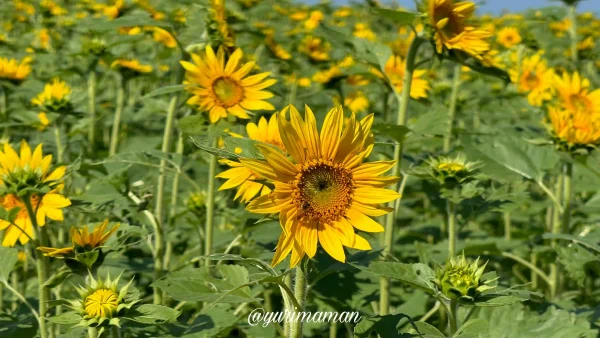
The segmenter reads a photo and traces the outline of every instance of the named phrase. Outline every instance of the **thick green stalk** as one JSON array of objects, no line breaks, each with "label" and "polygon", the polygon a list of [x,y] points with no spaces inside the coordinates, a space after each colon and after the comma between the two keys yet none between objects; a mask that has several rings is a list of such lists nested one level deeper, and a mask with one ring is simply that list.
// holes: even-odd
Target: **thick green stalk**
[{"label": "thick green stalk", "polygon": [[2,118],[2,120],[8,125],[4,128],[3,135],[1,135],[5,138],[9,136],[9,128],[8,124],[9,120],[8,105],[8,90],[5,86],[0,93],[0,115]]},{"label": "thick green stalk", "polygon": [[[556,191],[555,196],[558,204],[553,207],[552,228],[552,234],[561,234],[561,218],[560,205],[563,194],[563,185],[564,179],[563,175],[559,175],[556,185]],[[559,265],[553,262],[550,266],[550,278],[551,282],[550,289],[550,295],[552,299],[557,295],[560,276]],[[559,244],[557,240],[553,239],[551,242],[551,247],[555,247]]]},{"label": "thick green stalk", "polygon": [[456,243],[458,235],[457,229],[456,218],[456,206],[453,202],[447,201],[447,207],[448,227],[449,249],[448,254],[449,258],[454,257],[456,253]]},{"label": "thick green stalk", "polygon": [[449,316],[448,316],[450,331],[450,337],[453,337],[456,332],[457,332],[458,326],[458,322],[457,318],[458,312],[458,302],[455,298],[450,301]]},{"label": "thick green stalk", "polygon": [[98,333],[97,329],[92,327],[88,327],[88,338],[98,338]]},{"label": "thick green stalk", "polygon": [[[160,164],[160,170],[157,187],[157,192],[155,212],[155,216],[157,220],[155,231],[155,246],[154,269],[154,278],[156,280],[162,277],[163,268],[164,248],[165,244],[163,226],[163,212],[165,185],[166,181],[167,163],[167,159],[161,159]],[[171,99],[168,109],[161,150],[164,157],[170,151],[174,118],[176,114],[177,98],[175,94]],[[160,304],[162,301],[162,293],[159,288],[154,288],[154,304]]]},{"label": "thick green stalk", "polygon": [[[209,167],[208,179],[207,200],[206,204],[207,210],[206,209],[205,238],[205,255],[207,256],[212,253],[213,231],[214,227],[215,205],[215,178],[217,166],[217,157],[213,155],[209,155],[211,156]],[[218,144],[218,139],[216,136],[214,140],[212,145],[215,149]],[[210,260],[206,259],[206,266],[210,265]]]},{"label": "thick green stalk", "polygon": [[452,138],[452,133],[453,127],[456,111],[456,106],[458,95],[458,90],[460,85],[461,65],[457,63],[454,67],[454,71],[452,88],[448,113],[449,117],[449,121],[448,130],[444,137],[443,150],[445,152],[449,152]]},{"label": "thick green stalk", "polygon": [[[307,283],[307,276],[306,272],[302,269],[302,261],[296,268],[294,295],[299,304],[300,308],[295,309],[296,313],[303,311],[306,297]],[[302,338],[303,336],[302,332],[303,326],[302,320],[298,320],[298,316],[293,316],[296,320],[291,323],[291,338]]]},{"label": "thick green stalk", "polygon": [[96,74],[93,70],[89,72],[88,79],[87,89],[88,93],[88,112],[90,116],[90,120],[88,134],[88,149],[90,154],[94,153],[95,139],[96,115],[95,97],[96,95]]},{"label": "thick green stalk", "polygon": [[[169,214],[169,220],[166,224],[168,228],[166,230],[168,234],[169,229],[174,221],[177,212],[178,200],[179,188],[180,174],[176,172],[173,178],[171,194],[171,202]],[[170,262],[172,254],[172,243],[167,235],[166,242],[165,257],[163,267],[165,271],[169,271]],[[179,133],[176,148],[176,154],[182,156],[184,149],[184,142],[183,133]]]},{"label": "thick green stalk", "polygon": [[[283,281],[284,285],[287,286],[288,290],[290,287],[291,289],[292,281],[291,273],[289,273],[285,275]],[[284,321],[284,327],[283,329],[286,334],[286,336],[289,334],[290,330],[290,324],[288,321]],[[284,304],[286,307],[286,311],[289,309],[287,308],[289,304],[288,305],[286,301],[286,304]],[[282,296],[284,293],[282,288],[282,290]],[[287,298],[284,298],[284,302],[285,300]]]},{"label": "thick green stalk", "polygon": [[562,224],[561,229],[564,234],[569,234],[570,230],[570,219],[573,190],[572,184],[573,178],[573,164],[569,162],[566,162],[563,167],[564,172],[563,183],[563,205]]},{"label": "thick green stalk", "polygon": [[120,127],[123,109],[124,108],[125,86],[125,79],[121,76],[117,81],[116,107],[113,123],[111,137],[110,141],[109,156],[114,156],[116,153],[118,148]]},{"label": "thick green stalk", "polygon": [[[406,60],[406,67],[404,75],[402,91],[401,95],[396,94],[399,106],[397,118],[397,125],[406,125],[408,106],[409,105],[413,74],[415,67],[415,63],[419,47],[425,41],[417,35],[413,40],[409,48]],[[386,220],[384,238],[384,249],[383,253],[384,257],[393,254],[393,249],[394,227],[396,213],[393,211],[387,215]],[[389,279],[385,277],[380,277],[380,304],[379,315],[387,315],[389,312],[389,305],[390,283]],[[403,144],[399,143],[394,147],[394,159],[396,162],[394,169],[393,176],[400,176],[401,172],[401,165],[403,148]],[[395,184],[393,189],[397,191],[401,185]],[[390,206],[394,207],[394,202],[390,202]]]},{"label": "thick green stalk", "polygon": [[121,338],[119,327],[115,326],[116,325],[111,325],[111,334],[112,338]]},{"label": "thick green stalk", "polygon": [[[40,338],[47,338],[49,333],[46,321],[47,303],[50,300],[44,286],[48,278],[48,263],[47,258],[40,253],[34,250],[36,257],[36,267],[38,280],[39,306],[38,313],[40,318],[39,325]],[[31,196],[26,194],[23,198],[23,202],[34,229],[38,235],[38,243],[34,244],[41,246],[47,246],[46,239],[47,235],[44,227],[38,227],[36,214],[31,203]]]},{"label": "thick green stalk", "polygon": [[504,212],[503,214],[504,228],[504,238],[507,240],[511,240],[512,236],[512,223],[511,216],[510,212]]},{"label": "thick green stalk", "polygon": [[570,45],[571,53],[572,62],[577,63],[578,61],[578,52],[577,43],[578,45],[577,26],[576,4],[571,4],[573,5],[568,6],[568,15],[571,22],[571,26],[569,30],[571,41],[571,47]]}]

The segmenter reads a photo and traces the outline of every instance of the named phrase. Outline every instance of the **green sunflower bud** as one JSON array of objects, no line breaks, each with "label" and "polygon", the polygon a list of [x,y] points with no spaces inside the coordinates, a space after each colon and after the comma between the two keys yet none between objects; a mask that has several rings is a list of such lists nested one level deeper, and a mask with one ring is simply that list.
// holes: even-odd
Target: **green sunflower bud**
[{"label": "green sunflower bud", "polygon": [[482,278],[487,262],[479,267],[478,260],[469,265],[464,255],[455,257],[449,259],[444,267],[438,268],[434,282],[442,293],[449,298],[469,302],[473,301],[485,291],[494,288],[488,284],[492,281],[486,281]]}]

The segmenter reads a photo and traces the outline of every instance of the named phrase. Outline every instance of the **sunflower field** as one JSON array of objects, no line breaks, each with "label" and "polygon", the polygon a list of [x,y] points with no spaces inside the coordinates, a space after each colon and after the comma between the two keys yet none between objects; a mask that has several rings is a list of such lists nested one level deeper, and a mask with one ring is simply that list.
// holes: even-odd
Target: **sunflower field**
[{"label": "sunflower field", "polygon": [[581,0],[562,0],[549,7],[488,16],[467,0],[418,0],[412,9],[373,0],[341,6],[326,0],[312,6],[296,0],[2,0],[0,10],[0,338],[117,337],[269,337],[574,338],[600,337],[600,51],[600,17],[577,9]]}]

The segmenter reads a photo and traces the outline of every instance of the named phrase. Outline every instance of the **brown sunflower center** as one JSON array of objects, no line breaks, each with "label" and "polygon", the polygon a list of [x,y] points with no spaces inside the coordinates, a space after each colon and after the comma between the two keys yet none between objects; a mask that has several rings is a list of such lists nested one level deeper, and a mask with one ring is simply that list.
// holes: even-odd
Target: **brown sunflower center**
[{"label": "brown sunflower center", "polygon": [[570,103],[574,111],[575,110],[582,110],[584,111],[589,109],[592,105],[588,98],[582,95],[578,94],[571,94],[569,98]]},{"label": "brown sunflower center", "polygon": [[523,79],[524,84],[527,88],[525,89],[532,90],[536,88],[540,85],[540,79],[535,72],[525,72]]},{"label": "brown sunflower center", "polygon": [[212,87],[214,94],[223,107],[230,107],[236,105],[242,100],[243,96],[243,89],[238,82],[230,78],[226,77],[220,77],[213,81]]},{"label": "brown sunflower center", "polygon": [[294,203],[298,209],[298,218],[313,222],[327,224],[338,221],[345,216],[347,209],[351,206],[354,188],[355,187],[352,174],[349,170],[339,165],[334,164],[330,161],[317,161],[306,164],[296,178],[294,184],[294,194],[293,192]]}]

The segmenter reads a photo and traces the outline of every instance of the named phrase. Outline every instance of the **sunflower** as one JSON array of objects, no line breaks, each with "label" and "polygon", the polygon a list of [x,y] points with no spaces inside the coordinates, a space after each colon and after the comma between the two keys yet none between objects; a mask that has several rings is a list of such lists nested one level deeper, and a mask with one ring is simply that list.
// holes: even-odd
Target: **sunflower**
[{"label": "sunflower", "polygon": [[[316,119],[310,108],[306,107],[304,120],[291,104],[277,119],[282,139],[291,159],[282,154],[277,148],[266,145],[257,145],[266,160],[240,159],[241,163],[274,185],[274,191],[253,200],[246,208],[251,212],[265,214],[279,213],[283,231],[279,239],[272,265],[277,265],[291,252],[290,267],[296,266],[305,255],[314,257],[318,242],[330,256],[341,262],[345,261],[344,246],[361,250],[370,250],[370,244],[353,229],[369,232],[382,232],[384,227],[368,216],[381,216],[392,210],[379,205],[397,199],[400,195],[395,191],[383,188],[396,182],[398,177],[380,176],[395,166],[395,161],[386,161],[363,163],[373,149],[373,140],[371,129],[374,118],[372,114],[358,122],[353,113],[344,128],[343,111],[341,107],[332,108],[326,116],[320,135],[317,130]],[[283,114],[290,111],[290,122]]]},{"label": "sunflower", "polygon": [[[0,205],[6,210],[17,210],[14,220],[6,220],[0,219],[0,230],[5,230],[2,246],[14,246],[18,240],[22,244],[26,244],[31,238],[35,238],[35,231],[23,198],[29,198],[29,202],[32,208],[36,213],[36,221],[39,226],[45,226],[46,217],[53,220],[62,221],[64,217],[62,209],[72,204],[69,199],[60,194],[62,187],[61,181],[67,168],[62,166],[50,171],[52,155],[43,156],[41,143],[32,153],[28,144],[23,140],[20,149],[20,155],[6,142],[2,153],[0,151],[0,184],[5,190],[4,195],[0,196]],[[32,189],[46,188],[51,190],[43,195],[37,193],[22,193]]]},{"label": "sunflower", "polygon": [[506,27],[502,29],[497,33],[497,40],[500,44],[506,48],[510,48],[521,43],[522,39],[517,29],[513,27]]},{"label": "sunflower", "polygon": [[186,70],[186,79],[183,84],[190,84],[185,89],[194,95],[186,103],[197,106],[202,110],[209,112],[210,123],[216,123],[222,118],[226,118],[228,114],[243,119],[250,119],[247,110],[274,110],[273,106],[265,100],[274,97],[272,93],[263,90],[277,82],[273,79],[264,80],[271,73],[265,72],[250,76],[246,76],[255,66],[255,62],[251,61],[240,66],[240,62],[243,56],[241,49],[237,49],[225,62],[224,49],[220,47],[216,55],[211,47],[207,45],[205,57],[192,54],[193,63],[185,61],[179,61]]},{"label": "sunflower", "polygon": [[375,33],[371,30],[367,24],[361,23],[356,23],[354,27],[353,35],[359,38],[365,39],[371,41],[375,41],[376,37]]},{"label": "sunflower", "polygon": [[360,113],[365,111],[369,108],[370,104],[368,99],[365,94],[361,91],[355,91],[345,96],[344,99],[343,105],[348,108],[351,112],[356,113]]},{"label": "sunflower", "polygon": [[528,94],[527,98],[529,103],[533,106],[541,106],[546,101],[552,99],[552,86],[551,86],[554,75],[554,71],[546,65],[546,61],[541,58],[541,53],[536,54],[525,58],[521,62],[520,73],[518,69],[511,69],[509,72],[512,80],[516,85],[519,92]]},{"label": "sunflower", "polygon": [[[221,160],[220,163],[228,165],[231,168],[217,175],[217,178],[228,179],[218,190],[225,190],[239,187],[234,199],[235,200],[241,197],[240,202],[246,203],[253,199],[257,194],[264,195],[268,194],[272,191],[263,184],[254,181],[259,179],[259,175],[243,165],[241,163],[229,160]],[[275,146],[285,152],[285,147],[281,138],[277,121],[277,114],[273,114],[268,122],[264,117],[261,117],[258,124],[250,123],[246,125],[247,134],[250,139],[258,141]]]},{"label": "sunflower", "polygon": [[127,60],[129,59],[116,59],[111,65],[112,68],[122,70],[120,71],[136,74],[140,74],[149,73],[153,71],[153,67],[149,65],[142,64],[139,60],[135,59]]},{"label": "sunflower", "polygon": [[153,39],[158,42],[162,44],[168,48],[175,48],[177,47],[177,43],[176,39],[172,36],[170,32],[166,30],[159,27],[152,27],[153,35]]},{"label": "sunflower", "polygon": [[31,103],[36,106],[48,109],[54,112],[57,112],[62,110],[70,105],[70,98],[71,90],[69,86],[65,82],[58,79],[54,79],[51,83],[46,84],[43,91],[39,95],[32,99]]},{"label": "sunflower", "polygon": [[475,3],[466,1],[462,2],[455,2],[452,0],[428,0],[428,13],[431,25],[434,31],[434,39],[437,53],[442,53],[445,48],[449,50],[459,50],[468,54],[477,59],[481,59],[481,54],[485,53],[489,48],[489,43],[485,40],[491,36],[490,32],[467,24],[465,21],[471,17],[475,9]]},{"label": "sunflower", "polygon": [[561,76],[555,75],[553,79],[553,86],[556,90],[560,99],[562,106],[568,110],[575,111],[581,110],[590,114],[600,114],[600,88],[590,92],[590,81],[582,76],[581,77],[577,71],[571,75],[566,72]]},{"label": "sunflower", "polygon": [[567,150],[573,147],[582,147],[592,146],[598,144],[600,140],[600,116],[590,114],[586,111],[582,110],[573,111],[556,107],[549,107],[549,116],[551,131],[558,143],[564,145]]},{"label": "sunflower", "polygon": [[107,219],[104,222],[96,226],[90,234],[86,225],[81,230],[75,227],[71,227],[70,234],[72,246],[63,248],[39,247],[37,249],[43,252],[45,256],[60,258],[70,256],[76,252],[91,252],[103,246],[108,240],[119,228],[120,224],[117,224],[108,231],[106,229],[109,223]]},{"label": "sunflower", "polygon": [[14,82],[21,83],[31,72],[31,68],[30,64],[32,60],[30,57],[25,57],[23,60],[19,61],[15,59],[11,59],[0,57],[0,79],[8,80]]},{"label": "sunflower", "polygon": [[308,56],[311,60],[320,62],[329,60],[329,55],[331,48],[330,43],[318,37],[310,36],[306,36],[301,42],[300,46],[298,47],[298,51]]},{"label": "sunflower", "polygon": [[[402,92],[404,75],[406,66],[405,61],[399,56],[392,55],[388,60],[384,68],[385,75],[388,77],[397,92]],[[413,99],[426,98],[427,96],[427,92],[430,88],[429,83],[423,77],[427,74],[427,70],[414,70],[413,74],[410,95]],[[380,75],[379,71],[375,71],[376,74]]]}]

